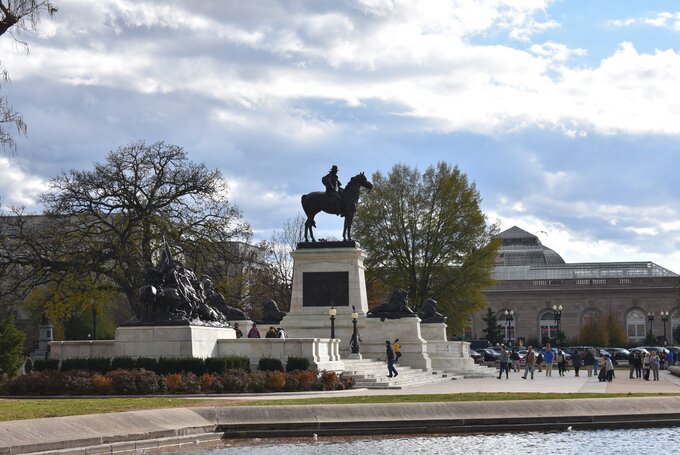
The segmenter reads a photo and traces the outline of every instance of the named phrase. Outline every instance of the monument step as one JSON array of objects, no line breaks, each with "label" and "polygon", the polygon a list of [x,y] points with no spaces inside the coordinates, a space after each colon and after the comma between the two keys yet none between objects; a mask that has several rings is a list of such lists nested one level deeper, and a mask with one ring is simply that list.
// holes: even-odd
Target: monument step
[{"label": "monument step", "polygon": [[355,382],[355,387],[359,388],[380,389],[399,389],[424,385],[428,384],[460,379],[458,375],[447,372],[417,369],[402,365],[395,365],[399,373],[396,378],[389,378],[387,375],[386,363],[380,360],[372,359],[349,359],[344,361],[344,367],[343,374],[354,378]]}]

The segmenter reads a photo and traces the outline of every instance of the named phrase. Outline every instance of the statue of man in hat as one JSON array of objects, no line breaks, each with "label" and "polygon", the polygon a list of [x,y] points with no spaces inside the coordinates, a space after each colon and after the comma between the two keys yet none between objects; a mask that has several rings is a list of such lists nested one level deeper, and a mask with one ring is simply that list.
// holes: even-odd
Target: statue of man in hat
[{"label": "statue of man in hat", "polygon": [[326,194],[329,199],[335,202],[335,213],[343,217],[342,208],[342,185],[337,175],[338,171],[337,165],[333,165],[328,173],[321,179],[326,189]]}]

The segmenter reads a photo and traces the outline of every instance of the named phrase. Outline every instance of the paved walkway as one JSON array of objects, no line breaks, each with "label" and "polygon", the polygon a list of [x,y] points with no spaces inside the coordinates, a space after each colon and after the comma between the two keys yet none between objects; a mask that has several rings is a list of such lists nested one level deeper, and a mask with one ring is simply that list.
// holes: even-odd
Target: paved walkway
[{"label": "paved walkway", "polygon": [[[660,371],[660,381],[646,381],[639,379],[629,379],[628,370],[619,370],[615,372],[616,376],[612,382],[599,382],[596,376],[589,377],[582,371],[579,377],[575,377],[573,370],[568,371],[563,377],[558,376],[557,370],[553,372],[551,377],[545,377],[545,369],[542,373],[535,372],[534,379],[522,379],[523,371],[517,372],[510,372],[509,379],[483,378],[458,380],[401,389],[373,390],[364,389],[334,392],[333,396],[351,396],[437,394],[487,392],[527,392],[550,393],[680,393],[680,376],[676,376],[665,370]],[[254,400],[265,399],[291,399],[305,397],[329,397],[329,392],[313,392],[309,393],[238,395],[242,399]],[[232,398],[235,396],[224,396],[224,398]]]}]

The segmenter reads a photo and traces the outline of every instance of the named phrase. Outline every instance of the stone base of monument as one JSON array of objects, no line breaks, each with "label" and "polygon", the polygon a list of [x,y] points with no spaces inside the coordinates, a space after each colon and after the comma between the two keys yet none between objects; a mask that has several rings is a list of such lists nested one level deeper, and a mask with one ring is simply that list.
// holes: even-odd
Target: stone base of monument
[{"label": "stone base of monument", "polygon": [[[184,358],[188,357],[201,358],[224,356],[240,356],[249,358],[253,371],[257,370],[258,363],[261,358],[277,358],[285,366],[289,357],[300,357],[307,358],[312,366],[320,370],[342,371],[344,366],[339,353],[340,339],[331,340],[326,338],[268,339],[264,338],[254,339],[245,338],[246,329],[243,338],[237,339],[233,328],[189,325],[169,326],[157,326],[133,326],[119,327],[116,331],[115,340],[77,341],[54,341],[50,343],[50,357],[59,360],[75,358],[112,357],[149,357],[154,358],[165,357]],[[239,326],[243,323],[245,328],[249,329],[251,321],[239,321]]]},{"label": "stone base of monument", "polygon": [[475,364],[469,353],[469,343],[457,341],[448,341],[446,333],[446,323],[421,323],[421,335],[427,342],[427,352],[434,370],[441,370],[459,372],[475,370]]},{"label": "stone base of monument", "polygon": [[[327,308],[305,308],[297,313],[286,315],[279,325],[284,329],[290,338],[330,338],[331,332],[331,324]],[[339,351],[344,358],[350,355],[350,347],[349,343],[353,332],[353,326],[351,320],[351,310],[346,307],[338,307],[334,325],[335,339],[339,340]],[[360,313],[357,329],[362,337],[363,335],[365,317]]]},{"label": "stone base of monument", "polygon": [[361,333],[360,353],[366,358],[370,358],[384,360],[386,355],[385,341],[389,340],[392,344],[398,337],[402,355],[398,363],[414,368],[425,369],[432,369],[432,363],[428,354],[427,341],[422,338],[420,319],[416,317],[405,317],[400,319],[387,319],[382,321],[378,318],[365,318],[365,327]]},{"label": "stone base of monument", "polygon": [[203,358],[217,355],[217,341],[221,339],[235,339],[235,331],[230,327],[217,327],[193,325],[179,325],[167,326],[157,325],[155,326],[123,326],[116,328],[115,340],[77,341],[54,341],[50,343],[50,357],[61,360],[72,358],[105,357],[109,358],[116,357],[199,357]]},{"label": "stone base of monument", "polygon": [[158,326],[120,327],[116,329],[115,342],[115,356],[134,357],[211,357],[217,355],[217,341],[221,339],[236,339],[235,332],[231,327],[226,328],[190,325],[188,326]]},{"label": "stone base of monument", "polygon": [[289,357],[307,358],[310,362],[311,366],[321,370],[341,372],[344,367],[339,351],[340,340],[305,338],[271,339],[226,339],[218,341],[218,356],[244,356],[249,358],[251,363],[251,370],[256,371],[258,366],[259,358],[275,358],[280,360],[285,368]]}]

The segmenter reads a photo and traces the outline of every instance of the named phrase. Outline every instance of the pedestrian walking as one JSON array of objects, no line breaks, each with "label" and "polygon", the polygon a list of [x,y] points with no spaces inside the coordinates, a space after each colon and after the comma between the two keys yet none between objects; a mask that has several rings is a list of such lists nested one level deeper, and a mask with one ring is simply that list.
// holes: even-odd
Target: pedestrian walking
[{"label": "pedestrian walking", "polygon": [[525,371],[522,379],[527,379],[527,374],[530,373],[532,381],[534,378],[534,367],[536,359],[536,353],[532,350],[532,346],[527,346],[527,353],[525,359]]},{"label": "pedestrian walking", "polygon": [[500,366],[499,373],[497,379],[501,379],[504,371],[506,375],[506,380],[509,379],[509,354],[507,350],[504,345],[501,345],[500,348],[501,349],[499,358],[499,362]]},{"label": "pedestrian walking", "polygon": [[386,340],[386,360],[388,369],[388,373],[387,377],[391,378],[398,376],[398,373],[394,366],[395,356],[394,352],[392,348],[389,340]]},{"label": "pedestrian walking", "polygon": [[512,352],[509,357],[512,363],[513,371],[518,373],[519,369],[520,358],[519,354],[516,349],[513,349]]},{"label": "pedestrian walking", "polygon": [[558,367],[558,372],[559,376],[564,376],[565,368],[565,356],[562,350],[560,348],[557,353],[556,360]]},{"label": "pedestrian walking", "polygon": [[402,355],[400,350],[401,346],[400,345],[398,337],[394,342],[393,345],[393,349],[395,356],[395,364],[399,364],[399,360]]}]

